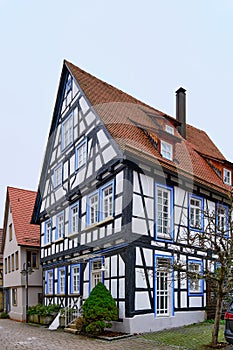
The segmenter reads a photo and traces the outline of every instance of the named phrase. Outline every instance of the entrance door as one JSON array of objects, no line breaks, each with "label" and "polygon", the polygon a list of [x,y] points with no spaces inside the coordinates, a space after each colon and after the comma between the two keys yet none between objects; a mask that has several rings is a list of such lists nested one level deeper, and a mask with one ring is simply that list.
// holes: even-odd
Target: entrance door
[{"label": "entrance door", "polygon": [[5,289],[5,305],[6,313],[9,313],[11,311],[11,307],[9,306],[11,306],[10,301],[10,289]]}]

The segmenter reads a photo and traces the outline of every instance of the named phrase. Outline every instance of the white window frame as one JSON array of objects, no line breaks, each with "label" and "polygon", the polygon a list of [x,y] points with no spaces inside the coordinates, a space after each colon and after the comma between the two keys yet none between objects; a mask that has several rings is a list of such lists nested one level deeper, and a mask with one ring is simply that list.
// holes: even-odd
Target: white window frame
[{"label": "white window frame", "polygon": [[79,229],[79,203],[74,203],[70,208],[70,234],[77,233]]},{"label": "white window frame", "polygon": [[62,124],[62,150],[64,150],[72,144],[73,140],[73,113],[71,113],[65,120]]},{"label": "white window frame", "polygon": [[47,272],[46,270],[47,279],[46,277],[47,286],[46,290],[46,294],[50,295],[53,294],[54,288],[54,281],[53,270],[48,270]]},{"label": "white window frame", "polygon": [[196,273],[197,277],[195,278],[193,278],[189,277],[188,282],[189,290],[189,294],[203,294],[203,279],[197,278],[199,277],[202,271],[202,263],[201,261],[189,260],[188,265],[188,266],[189,271]]},{"label": "white window frame", "polygon": [[228,221],[228,208],[226,206],[219,204],[217,204],[217,211],[216,215],[217,221],[217,231],[221,234],[225,234],[227,233]]},{"label": "white window frame", "polygon": [[76,150],[76,170],[80,169],[82,167],[86,164],[87,158],[87,140],[85,139],[77,145]]},{"label": "white window frame", "polygon": [[172,161],[173,159],[173,148],[172,144],[169,143],[165,141],[161,140],[161,153],[162,157],[166,158],[167,159]]},{"label": "white window frame", "polygon": [[64,213],[62,212],[63,213],[59,213],[56,218],[56,239],[60,239],[64,237]]},{"label": "white window frame", "polygon": [[79,294],[80,292],[80,264],[76,264],[71,266],[71,293],[74,294]]},{"label": "white window frame", "polygon": [[203,228],[203,199],[194,195],[190,195],[189,200],[189,225],[190,229],[195,230],[202,230]]},{"label": "white window frame", "polygon": [[59,164],[54,170],[54,178],[53,176],[54,182],[54,188],[56,188],[60,186],[61,186],[62,182],[62,164]]},{"label": "white window frame", "polygon": [[65,294],[65,284],[66,276],[65,267],[62,267],[58,269],[58,294]]},{"label": "white window frame", "polygon": [[95,193],[89,196],[89,216],[89,224],[92,225],[98,222],[99,220],[99,197],[98,192],[95,192]]},{"label": "white window frame", "polygon": [[[109,184],[108,182],[105,186],[103,186],[96,191],[89,195],[87,201],[87,225],[93,225],[98,223],[109,218],[111,219],[113,217],[114,213],[114,183],[112,180]],[[107,192],[111,189],[111,191]]]},{"label": "white window frame", "polygon": [[173,190],[172,188],[163,186],[156,184],[156,201],[155,199],[156,205],[156,238],[165,239],[169,239],[169,240],[173,238],[173,220],[172,216],[173,196]]},{"label": "white window frame", "polygon": [[103,258],[96,258],[90,260],[90,282],[91,280],[90,290],[92,290],[99,282],[103,283],[103,278],[104,278],[102,266],[103,266]]},{"label": "white window frame", "polygon": [[232,185],[232,174],[230,170],[225,168],[223,170],[223,179],[224,183],[230,186]]},{"label": "white window frame", "polygon": [[108,185],[101,189],[101,220],[104,220],[113,215],[113,187],[112,183]]},{"label": "white window frame", "polygon": [[170,267],[172,258],[165,256],[157,256],[155,262],[156,273],[155,274],[155,289],[156,293],[155,300],[155,312],[157,317],[168,317],[174,314],[172,293],[173,289],[173,273]]},{"label": "white window frame", "polygon": [[174,135],[174,128],[171,126],[166,124],[165,128],[166,132],[172,135]]},{"label": "white window frame", "polygon": [[50,219],[46,221],[45,224],[44,240],[44,244],[46,244],[51,243],[52,239],[52,223],[51,219]]}]

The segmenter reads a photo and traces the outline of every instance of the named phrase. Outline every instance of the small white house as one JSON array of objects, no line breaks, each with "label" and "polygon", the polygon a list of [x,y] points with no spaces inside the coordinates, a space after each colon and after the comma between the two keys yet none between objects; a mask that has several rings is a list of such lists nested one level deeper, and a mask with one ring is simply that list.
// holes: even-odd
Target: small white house
[{"label": "small white house", "polygon": [[5,310],[9,315],[11,319],[22,321],[26,321],[26,310],[28,306],[37,304],[38,302],[42,302],[42,272],[40,264],[40,228],[36,225],[30,223],[37,192],[11,187],[7,187],[5,206],[3,234],[3,262],[4,288]]}]

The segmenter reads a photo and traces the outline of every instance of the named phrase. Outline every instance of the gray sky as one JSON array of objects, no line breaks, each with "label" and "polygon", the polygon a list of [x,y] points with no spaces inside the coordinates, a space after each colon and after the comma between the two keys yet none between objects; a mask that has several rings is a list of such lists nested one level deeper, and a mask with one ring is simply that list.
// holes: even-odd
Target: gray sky
[{"label": "gray sky", "polygon": [[233,0],[114,0],[0,0],[0,112],[1,122],[0,149],[1,168],[0,181],[0,228],[3,224],[4,207],[7,186],[37,190],[40,173],[63,61],[67,59],[79,67],[158,109],[175,117],[175,90],[181,86],[187,90],[187,123],[205,130],[228,160],[233,161],[232,131],[233,69]]}]

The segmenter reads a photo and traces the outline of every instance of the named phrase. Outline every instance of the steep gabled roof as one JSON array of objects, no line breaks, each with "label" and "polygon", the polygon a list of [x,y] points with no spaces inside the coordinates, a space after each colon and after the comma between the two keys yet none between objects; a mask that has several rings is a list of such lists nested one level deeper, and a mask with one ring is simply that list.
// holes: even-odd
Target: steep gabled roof
[{"label": "steep gabled roof", "polygon": [[217,159],[222,162],[226,161],[223,155],[205,132],[188,124],[186,126],[186,139],[183,139],[181,135],[175,130],[175,136],[181,140],[175,143],[175,149],[174,156],[176,163],[169,161],[162,157],[158,150],[151,142],[150,138],[145,135],[151,130],[150,135],[155,141],[159,131],[159,125],[166,123],[171,125],[175,128],[179,123],[177,120],[146,104],[86,72],[65,60],[65,64],[96,111],[114,139],[123,151],[134,149],[134,154],[145,158],[148,156],[151,161],[151,156],[159,160],[161,164],[170,169],[191,176],[196,180],[218,190],[228,190],[228,187],[223,183],[222,179],[210,166],[206,160],[206,157]]},{"label": "steep gabled roof", "polygon": [[[191,178],[198,182],[218,191],[228,192],[230,187],[224,184],[220,172],[214,169],[216,162],[221,164],[226,163],[228,167],[233,168],[232,163],[228,162],[205,132],[187,124],[186,127],[186,140],[181,136],[176,129],[180,124],[178,120],[162,112],[135,98],[115,87],[99,79],[88,73],[71,63],[65,60],[63,66],[50,131],[42,170],[38,190],[38,195],[36,200],[35,209],[33,213],[32,222],[37,222],[41,200],[41,194],[44,188],[47,169],[50,159],[50,149],[53,143],[54,130],[57,124],[57,120],[60,110],[60,102],[61,96],[64,90],[63,87],[68,72],[72,75],[79,87],[86,97],[113,139],[117,144],[126,157],[128,153],[136,157],[144,158],[161,165],[171,171]],[[174,148],[174,161],[170,161],[161,156],[158,141],[163,132],[165,123],[174,127],[174,135],[172,141]],[[215,164],[211,164],[210,159],[214,159]]]},{"label": "steep gabled roof", "polygon": [[5,206],[4,229],[4,237],[6,236],[6,232],[8,219],[8,211],[10,207],[12,216],[15,233],[18,245],[40,247],[40,228],[38,225],[32,224],[30,222],[36,198],[38,192],[28,190],[11,187],[7,187],[6,201]]}]

